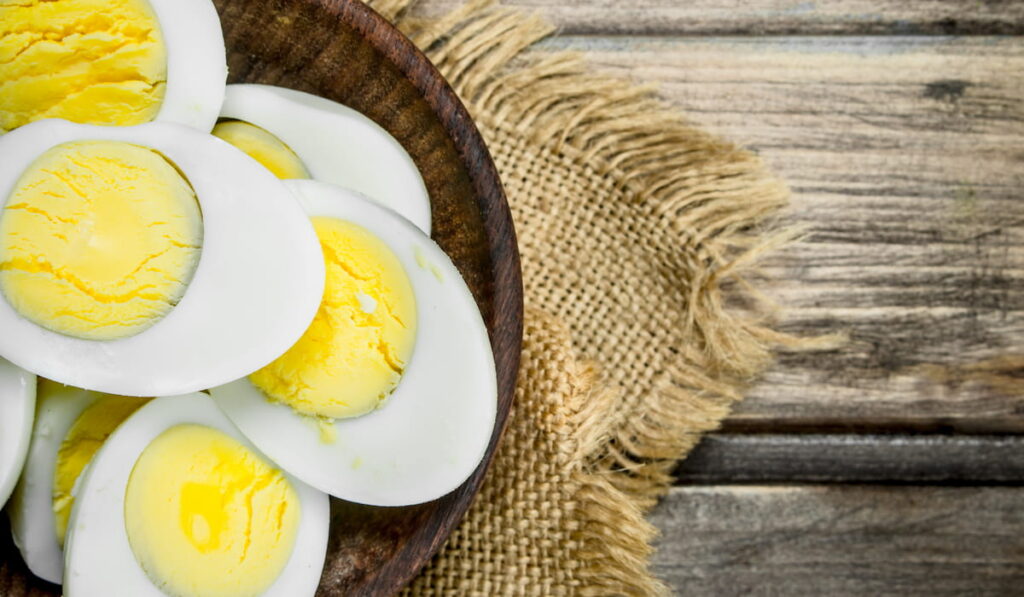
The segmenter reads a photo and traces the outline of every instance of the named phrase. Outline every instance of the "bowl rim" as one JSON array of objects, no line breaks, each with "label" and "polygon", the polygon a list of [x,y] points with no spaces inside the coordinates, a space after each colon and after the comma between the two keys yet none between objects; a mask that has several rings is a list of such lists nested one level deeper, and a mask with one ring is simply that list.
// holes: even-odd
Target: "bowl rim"
[{"label": "bowl rim", "polygon": [[520,361],[523,331],[523,291],[521,266],[517,238],[509,205],[496,167],[484,140],[465,106],[442,74],[418,47],[384,17],[359,0],[311,0],[328,14],[335,15],[359,34],[398,69],[422,95],[453,142],[466,168],[480,208],[494,280],[491,317],[487,324],[497,372],[498,402],[495,426],[483,460],[467,481],[453,492],[439,499],[435,512],[441,515],[416,533],[398,552],[374,573],[373,585],[376,593],[393,594],[408,584],[437,552],[465,514],[473,498],[479,491],[505,429],[514,396]]}]

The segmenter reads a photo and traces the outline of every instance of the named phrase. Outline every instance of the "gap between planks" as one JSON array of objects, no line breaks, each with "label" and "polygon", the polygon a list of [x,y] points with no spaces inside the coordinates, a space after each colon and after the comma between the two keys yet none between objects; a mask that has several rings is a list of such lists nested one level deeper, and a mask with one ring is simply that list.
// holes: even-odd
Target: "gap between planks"
[{"label": "gap between planks", "polygon": [[746,483],[856,483],[978,485],[1024,485],[1024,436],[915,435],[897,434],[787,434],[779,433],[745,434],[714,433],[705,437],[676,471],[677,483],[684,485],[704,485]]}]

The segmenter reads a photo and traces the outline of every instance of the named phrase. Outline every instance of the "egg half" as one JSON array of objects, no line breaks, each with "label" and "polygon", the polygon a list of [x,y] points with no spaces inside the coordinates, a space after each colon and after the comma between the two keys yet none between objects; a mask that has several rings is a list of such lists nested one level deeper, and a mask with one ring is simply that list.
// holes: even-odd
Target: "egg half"
[{"label": "egg half", "polygon": [[[316,223],[328,264],[328,283],[320,313],[301,341],[281,358],[252,376],[210,390],[215,402],[256,446],[290,473],[322,491],[349,501],[384,506],[415,504],[435,499],[459,487],[480,463],[493,431],[497,397],[495,366],[486,329],[470,291],[449,258],[430,238],[404,218],[350,191],[317,181],[286,181]],[[367,388],[365,376],[346,377],[349,362],[380,382]],[[358,338],[353,341],[334,342],[330,338]],[[403,353],[406,341],[412,348]]]},{"label": "egg half", "polygon": [[29,441],[34,415],[36,395],[36,377],[0,357],[0,509],[6,503],[19,477],[29,448]]},{"label": "egg half", "polygon": [[12,130],[30,122],[48,118],[61,118],[81,123],[103,125],[134,125],[155,120],[179,123],[207,132],[214,124],[223,99],[227,70],[220,21],[210,0],[27,0],[0,3],[0,132]]},{"label": "egg half", "polygon": [[326,553],[329,516],[328,497],[277,469],[249,444],[204,393],[154,399],[131,416],[100,447],[80,482],[67,536],[64,592],[68,597],[102,595],[132,595],[137,597],[187,594],[213,597],[232,595],[298,596],[315,594]]},{"label": "egg half", "polygon": [[130,127],[99,127],[49,120],[28,124],[0,138],[0,206],[0,355],[28,371],[69,385],[121,395],[160,396],[198,390],[244,376],[275,359],[301,336],[318,309],[324,282],[324,264],[316,235],[300,205],[277,178],[228,143],[179,125],[154,123]]},{"label": "egg half", "polygon": [[32,439],[24,471],[10,502],[8,510],[13,539],[33,575],[60,585],[63,576],[65,532],[74,500],[73,496],[79,477],[103,442],[123,421],[145,403],[146,399],[101,394],[63,385],[49,380],[39,380],[36,418],[32,431]]},{"label": "egg half", "polygon": [[221,114],[222,122],[214,129],[214,133],[237,145],[265,165],[287,178],[310,178],[353,190],[399,213],[429,235],[431,227],[431,214],[429,197],[422,177],[411,157],[396,139],[372,120],[351,108],[315,95],[279,87],[254,84],[234,84],[227,87]]}]

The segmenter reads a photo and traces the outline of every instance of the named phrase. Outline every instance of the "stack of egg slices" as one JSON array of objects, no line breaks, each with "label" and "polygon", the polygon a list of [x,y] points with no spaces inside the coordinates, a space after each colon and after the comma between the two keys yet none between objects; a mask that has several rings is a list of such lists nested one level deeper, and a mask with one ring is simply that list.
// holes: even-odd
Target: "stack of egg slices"
[{"label": "stack of egg slices", "polygon": [[328,495],[370,505],[399,506],[434,500],[458,487],[480,463],[493,429],[496,406],[495,369],[486,330],[470,291],[449,259],[429,237],[430,204],[421,176],[402,147],[375,123],[346,107],[297,91],[258,85],[226,85],[225,51],[217,13],[208,0],[23,0],[0,3],[0,259],[0,501],[8,513],[15,542],[32,572],[74,596],[170,594],[175,596],[312,595],[318,586],[328,538]]}]

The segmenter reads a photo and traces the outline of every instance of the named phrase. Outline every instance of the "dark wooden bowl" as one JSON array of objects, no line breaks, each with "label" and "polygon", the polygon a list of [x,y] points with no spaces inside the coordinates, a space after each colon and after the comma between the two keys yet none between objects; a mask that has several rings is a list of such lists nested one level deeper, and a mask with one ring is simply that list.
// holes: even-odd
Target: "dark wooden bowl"
[{"label": "dark wooden bowl", "polygon": [[[425,179],[433,207],[433,237],[452,258],[472,290],[488,327],[497,367],[499,393],[498,420],[484,462],[460,489],[436,501],[411,508],[377,508],[333,500],[331,537],[319,595],[388,595],[403,587],[442,545],[477,493],[504,426],[514,392],[522,334],[522,290],[519,257],[511,217],[494,164],[467,111],[435,68],[400,32],[366,6],[356,0],[215,0],[224,28],[231,82],[252,82],[278,85],[314,93],[347,105],[369,116],[396,137],[413,157]],[[0,596],[59,595],[59,588],[32,577],[12,544],[5,516],[0,519]]]}]

